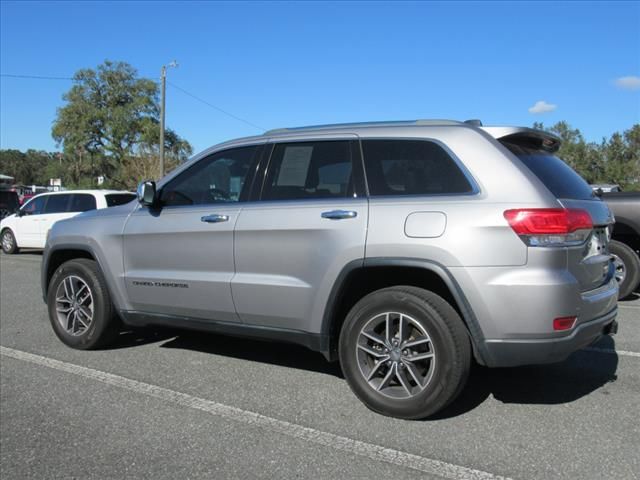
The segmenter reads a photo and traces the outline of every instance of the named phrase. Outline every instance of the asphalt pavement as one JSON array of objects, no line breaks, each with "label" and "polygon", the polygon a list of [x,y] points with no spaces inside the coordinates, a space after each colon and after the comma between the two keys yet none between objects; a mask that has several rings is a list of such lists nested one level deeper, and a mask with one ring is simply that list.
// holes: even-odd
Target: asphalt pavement
[{"label": "asphalt pavement", "polygon": [[40,292],[39,271],[41,256],[32,252],[12,256],[0,255],[0,471],[3,478],[341,478],[453,478],[512,478],[521,479],[590,478],[640,479],[640,295],[620,303],[618,336],[604,338],[596,346],[576,353],[565,362],[553,365],[504,369],[473,368],[470,382],[457,401],[433,420],[405,421],[383,417],[366,409],[350,391],[337,366],[326,362],[321,355],[296,346],[174,330],[147,329],[124,333],[112,349],[87,352],[68,349],[53,335]]}]

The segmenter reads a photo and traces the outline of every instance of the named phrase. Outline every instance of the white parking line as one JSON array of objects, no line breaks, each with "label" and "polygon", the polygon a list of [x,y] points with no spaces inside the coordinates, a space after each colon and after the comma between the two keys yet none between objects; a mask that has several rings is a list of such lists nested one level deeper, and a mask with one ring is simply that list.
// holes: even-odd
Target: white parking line
[{"label": "white parking line", "polygon": [[640,310],[640,305],[626,305],[618,304],[618,308],[627,309]]},{"label": "white parking line", "polygon": [[369,458],[373,460],[387,463],[454,480],[486,479],[490,480],[507,478],[489,473],[404,452],[352,439],[266,416],[258,413],[237,408],[172,390],[101,371],[6,347],[0,346],[0,355],[51,368],[90,379],[183,406],[203,411],[207,413],[242,423],[259,427],[298,439],[332,448],[336,450]]},{"label": "white parking line", "polygon": [[626,356],[636,357],[640,357],[640,353],[636,352],[620,350],[608,349],[593,347],[588,347],[583,350],[596,352],[601,353],[614,354]]}]

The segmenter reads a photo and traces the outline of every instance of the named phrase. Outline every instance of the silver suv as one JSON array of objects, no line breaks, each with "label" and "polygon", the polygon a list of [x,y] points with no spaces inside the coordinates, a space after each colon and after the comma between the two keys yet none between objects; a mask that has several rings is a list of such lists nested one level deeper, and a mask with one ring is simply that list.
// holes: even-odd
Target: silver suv
[{"label": "silver suv", "polygon": [[465,385],[472,360],[489,367],[557,362],[616,329],[617,289],[608,243],[612,217],[607,207],[575,172],[554,155],[560,140],[545,132],[519,127],[483,127],[479,122],[421,121],[335,125],[275,130],[260,136],[226,142],[202,153],[157,183],[142,182],[136,204],[94,211],[57,223],[50,232],[42,264],[42,286],[54,332],[66,345],[81,349],[98,348],[113,340],[121,326],[166,325],[301,344],[324,354],[328,360],[339,360],[349,386],[368,407],[383,414],[410,419],[430,416],[451,402]]}]

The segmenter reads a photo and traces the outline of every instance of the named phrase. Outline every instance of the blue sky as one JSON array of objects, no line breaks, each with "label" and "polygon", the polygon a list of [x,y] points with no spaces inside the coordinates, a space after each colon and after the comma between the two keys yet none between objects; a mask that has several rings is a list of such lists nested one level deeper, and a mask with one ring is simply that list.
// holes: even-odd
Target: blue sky
[{"label": "blue sky", "polygon": [[[169,81],[217,106],[264,128],[336,122],[423,118],[482,119],[485,124],[530,124],[536,120],[549,124],[563,119],[580,128],[588,139],[595,141],[640,122],[640,78],[640,2],[469,2],[451,3],[355,2],[257,2],[253,3],[183,2],[2,2],[0,14],[0,73],[70,77],[79,68],[94,67],[106,59],[129,61],[143,77],[158,78],[161,65],[176,59],[181,66],[169,72]],[[63,93],[72,85],[70,81],[0,78],[0,147],[55,149],[50,130]],[[167,125],[190,141],[196,152],[223,140],[262,132],[219,112],[168,86]],[[535,114],[528,112],[538,102],[557,107],[552,111]],[[617,87],[615,80],[631,76]]]}]

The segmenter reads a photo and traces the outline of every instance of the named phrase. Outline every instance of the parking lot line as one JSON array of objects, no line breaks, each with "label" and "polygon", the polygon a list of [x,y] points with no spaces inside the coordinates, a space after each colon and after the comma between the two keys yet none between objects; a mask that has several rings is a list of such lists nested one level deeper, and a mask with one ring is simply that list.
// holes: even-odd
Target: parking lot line
[{"label": "parking lot line", "polygon": [[621,350],[607,349],[595,347],[588,347],[583,349],[583,350],[601,353],[614,354],[633,357],[640,357],[640,353],[636,352],[627,351]]},{"label": "parking lot line", "polygon": [[183,406],[203,411],[224,418],[273,431],[294,438],[332,448],[339,451],[350,453],[440,477],[457,480],[485,479],[490,480],[507,478],[486,472],[432,459],[382,446],[364,442],[307,427],[227,405],[113,374],[6,347],[0,346],[0,355],[69,373]]}]

